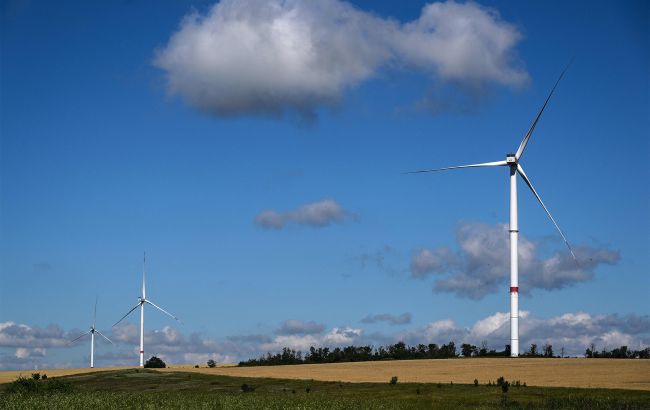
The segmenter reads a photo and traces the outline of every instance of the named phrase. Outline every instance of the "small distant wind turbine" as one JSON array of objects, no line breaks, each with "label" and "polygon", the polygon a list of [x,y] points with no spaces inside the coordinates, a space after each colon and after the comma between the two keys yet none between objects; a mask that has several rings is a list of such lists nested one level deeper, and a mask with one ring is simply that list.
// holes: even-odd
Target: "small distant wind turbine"
[{"label": "small distant wind turbine", "polygon": [[75,342],[85,336],[89,334],[91,335],[91,347],[90,364],[90,368],[94,368],[94,353],[95,333],[99,334],[102,337],[112,344],[114,343],[108,338],[96,329],[96,317],[97,297],[96,299],[93,318],[93,322],[92,326],[89,331],[81,335],[68,343],[71,344]]},{"label": "small distant wind turbine", "polygon": [[476,164],[415,171],[408,173],[424,173],[455,169],[484,167],[509,166],[510,182],[510,306],[511,356],[516,358],[519,354],[518,320],[519,316],[518,303],[518,232],[517,183],[516,175],[519,174],[530,189],[550,219],[561,236],[577,265],[577,259],[567,239],[538,194],[519,162],[538,121],[560,81],[571,64],[571,62],[560,75],[521,143],[515,154],[507,154],[506,160]]},{"label": "small distant wind turbine", "polygon": [[173,315],[155,304],[151,300],[146,299],[145,286],[145,276],[146,256],[146,252],[143,261],[143,270],[142,293],[138,299],[139,303],[128,312],[119,320],[113,325],[113,327],[120,323],[120,322],[136,309],[140,306],[140,348],[139,352],[140,360],[140,367],[144,367],[144,305],[149,304],[162,312],[172,318],[180,322],[178,318]]}]

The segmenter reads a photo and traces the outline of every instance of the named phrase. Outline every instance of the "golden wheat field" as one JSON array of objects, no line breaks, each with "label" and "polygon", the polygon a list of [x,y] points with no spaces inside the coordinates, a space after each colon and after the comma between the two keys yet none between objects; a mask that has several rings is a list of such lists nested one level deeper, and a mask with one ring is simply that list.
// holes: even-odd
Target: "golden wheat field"
[{"label": "golden wheat field", "polygon": [[[474,379],[478,379],[480,383],[486,383],[490,380],[494,381],[502,375],[508,380],[517,380],[535,386],[614,388],[645,390],[650,391],[650,360],[584,359],[524,359],[475,358],[470,359],[416,360],[299,365],[250,367],[221,366],[214,368],[208,368],[204,365],[197,369],[192,365],[173,365],[169,368],[159,371],[180,371],[232,376],[296,379],[310,379],[326,381],[363,382],[388,382],[392,376],[397,376],[400,382],[439,383],[473,383]],[[94,371],[125,369],[125,367],[38,370],[42,373],[47,373],[49,377],[84,373]],[[29,376],[33,371],[0,371],[0,383],[10,382],[20,375]]]},{"label": "golden wheat field", "polygon": [[237,376],[357,382],[388,382],[392,376],[397,376],[400,382],[439,383],[473,383],[476,378],[481,383],[486,383],[490,380],[494,381],[502,375],[508,380],[519,380],[529,385],[567,387],[593,387],[650,390],[650,360],[626,359],[532,359],[474,358],[468,359],[412,360],[300,365],[250,367],[219,367],[211,369],[203,367],[197,369],[190,366],[176,369],[184,371],[196,371],[204,373]]}]

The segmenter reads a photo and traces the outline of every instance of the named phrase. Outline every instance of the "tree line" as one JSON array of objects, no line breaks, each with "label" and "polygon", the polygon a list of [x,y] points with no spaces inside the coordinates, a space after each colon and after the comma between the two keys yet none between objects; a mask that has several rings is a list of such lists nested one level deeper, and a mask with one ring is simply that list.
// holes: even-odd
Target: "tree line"
[{"label": "tree line", "polygon": [[[310,347],[308,352],[297,351],[288,347],[283,348],[281,352],[274,354],[268,353],[260,357],[239,362],[239,366],[255,366],[328,363],[390,360],[428,359],[444,359],[462,357],[510,357],[510,345],[505,345],[505,349],[501,351],[488,348],[485,341],[480,347],[470,344],[462,344],[459,352],[453,340],[444,345],[430,344],[421,344],[410,346],[401,341],[391,345],[381,346],[376,348],[370,345],[360,346],[337,347],[332,349],[327,347]],[[611,351],[596,352],[591,344],[584,357],[605,358],[639,358],[646,359],[650,358],[650,347],[637,351],[629,350],[627,346],[622,346]],[[540,350],[537,344],[531,344],[529,349],[522,353],[521,357],[541,358],[564,357],[564,347],[560,349],[561,355],[556,355],[551,344],[545,344]]]}]

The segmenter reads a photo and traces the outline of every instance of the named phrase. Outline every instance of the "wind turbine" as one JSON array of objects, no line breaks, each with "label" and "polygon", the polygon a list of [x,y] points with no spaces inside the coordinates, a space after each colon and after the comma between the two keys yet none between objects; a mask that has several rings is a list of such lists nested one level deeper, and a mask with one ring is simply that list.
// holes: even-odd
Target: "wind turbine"
[{"label": "wind turbine", "polygon": [[90,364],[90,368],[94,368],[94,354],[95,332],[112,344],[114,343],[108,338],[96,329],[96,317],[97,297],[96,299],[93,318],[93,322],[92,326],[89,331],[81,335],[68,343],[71,344],[75,342],[85,336],[89,334],[91,335],[91,347]]},{"label": "wind turbine", "polygon": [[511,343],[511,357],[517,357],[519,353],[519,336],[518,321],[519,317],[518,300],[518,233],[517,176],[519,174],[538,201],[552,222],[567,246],[574,260],[578,263],[577,259],[566,237],[536,191],[520,163],[520,159],[542,114],[557,86],[571,64],[570,62],[560,75],[519,146],[515,154],[507,154],[506,159],[500,161],[423,170],[408,172],[412,173],[424,173],[463,168],[470,168],[504,166],[509,167],[510,183],[510,224],[509,228],[510,236],[510,321]]},{"label": "wind turbine", "polygon": [[120,323],[120,322],[136,309],[140,306],[140,348],[139,352],[140,360],[140,367],[144,367],[144,308],[145,304],[149,304],[172,318],[180,322],[178,318],[173,315],[146,298],[145,285],[145,276],[146,256],[146,252],[143,259],[143,270],[142,293],[138,298],[138,304],[134,307],[128,312],[119,320],[113,325],[113,327]]}]

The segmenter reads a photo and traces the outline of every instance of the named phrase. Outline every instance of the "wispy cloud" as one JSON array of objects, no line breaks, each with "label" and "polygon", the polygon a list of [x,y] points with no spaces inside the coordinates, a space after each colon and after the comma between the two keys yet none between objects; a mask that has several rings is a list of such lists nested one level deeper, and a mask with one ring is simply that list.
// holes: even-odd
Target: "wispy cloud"
[{"label": "wispy cloud", "polygon": [[[481,224],[464,223],[459,226],[457,236],[459,251],[454,253],[448,248],[420,249],[414,252],[411,259],[411,275],[416,278],[424,278],[432,274],[435,278],[434,291],[454,293],[462,297],[477,299],[498,291],[500,287],[507,286],[509,274],[509,239],[507,226],[503,224],[492,226]],[[577,266],[568,251],[559,251],[547,257],[540,256],[539,243],[520,235],[518,244],[519,252],[520,292],[529,292],[534,289],[555,290],[591,280],[597,267],[604,264],[616,264],[620,258],[618,251],[588,246],[576,246],[574,250],[579,262]]]},{"label": "wispy cloud", "polygon": [[285,335],[306,334],[317,334],[322,333],[325,329],[325,325],[311,321],[291,320],[287,320],[281,323],[279,330],[277,328],[276,333]]},{"label": "wispy cloud", "polygon": [[363,11],[344,1],[336,0],[221,0],[205,13],[193,12],[185,17],[166,45],[157,51],[153,64],[165,71],[169,93],[178,95],[198,110],[218,116],[232,116],[248,114],[280,115],[287,112],[294,112],[306,118],[314,118],[317,107],[335,104],[346,90],[376,76],[383,69],[415,71],[435,80],[457,85],[465,89],[478,89],[491,83],[518,87],[528,81],[528,75],[518,62],[515,49],[522,36],[514,25],[504,21],[496,10],[473,3],[439,2],[426,5],[417,19],[404,23]]},{"label": "wispy cloud", "polygon": [[300,225],[315,227],[325,227],[336,223],[340,223],[352,219],[352,214],[347,211],[343,208],[333,199],[325,199],[320,201],[306,204],[292,211],[282,212],[267,209],[262,211],[255,219],[255,224],[260,227],[267,229],[281,229],[291,222]]},{"label": "wispy cloud", "polygon": [[412,317],[411,313],[407,312],[399,315],[390,314],[388,313],[369,315],[361,320],[361,323],[371,324],[379,322],[386,322],[392,325],[402,325],[411,323]]}]

